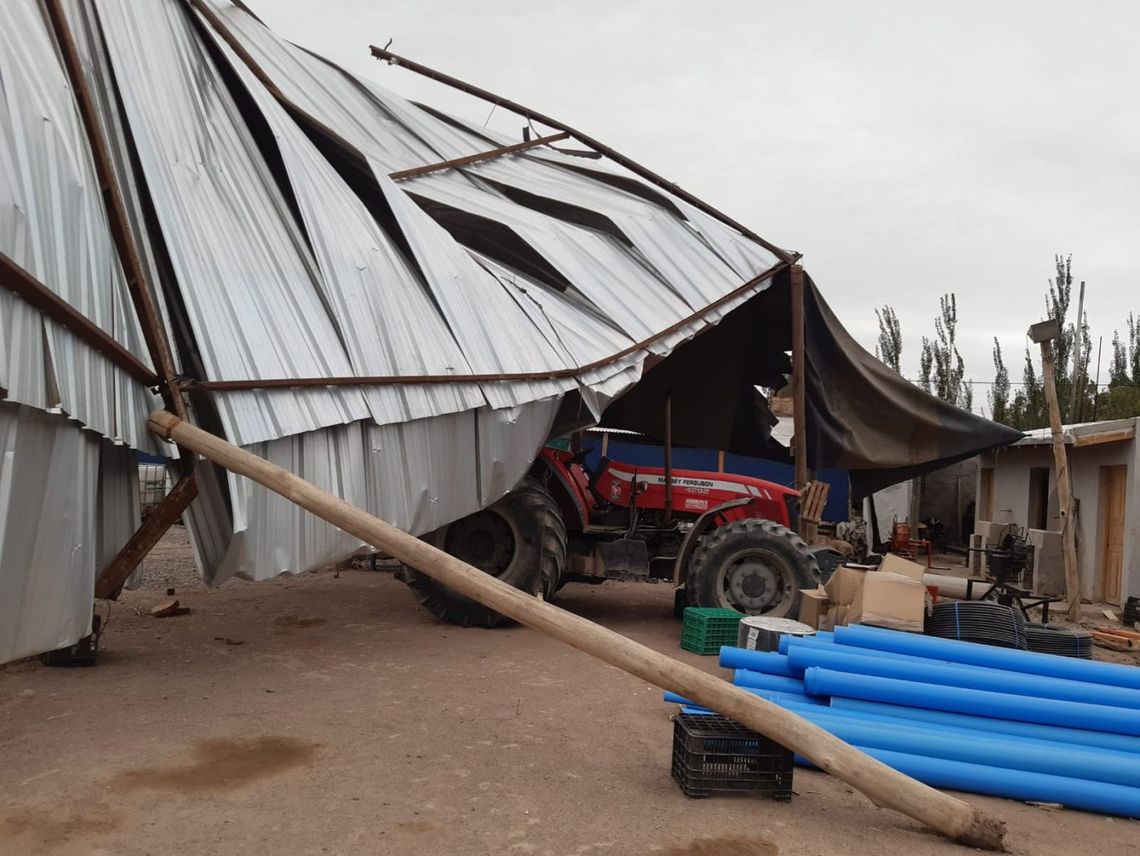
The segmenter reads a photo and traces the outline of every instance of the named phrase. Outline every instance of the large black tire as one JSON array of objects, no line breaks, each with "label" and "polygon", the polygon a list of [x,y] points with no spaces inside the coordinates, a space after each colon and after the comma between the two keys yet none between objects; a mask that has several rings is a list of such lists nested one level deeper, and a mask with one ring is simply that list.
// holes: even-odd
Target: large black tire
[{"label": "large black tire", "polygon": [[[528,476],[515,490],[488,508],[446,526],[424,537],[426,541],[529,594],[549,598],[556,589],[566,562],[567,534],[559,509],[542,484]],[[405,564],[400,576],[427,610],[442,620],[464,626],[494,627],[508,622],[505,617],[475,601],[454,591]]]},{"label": "large black tire", "polygon": [[816,587],[820,581],[819,568],[806,543],[792,531],[772,521],[753,518],[728,523],[713,530],[703,537],[695,549],[689,563],[685,586],[690,606],[731,608],[752,615],[762,614],[777,617],[796,616],[801,598],[800,589]]}]

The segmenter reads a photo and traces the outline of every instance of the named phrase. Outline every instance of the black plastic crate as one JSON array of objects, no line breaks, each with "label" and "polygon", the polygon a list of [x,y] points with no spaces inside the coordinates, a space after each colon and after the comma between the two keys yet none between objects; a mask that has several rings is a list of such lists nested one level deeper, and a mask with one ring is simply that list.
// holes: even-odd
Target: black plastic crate
[{"label": "black plastic crate", "polygon": [[750,730],[730,719],[718,715],[678,714],[674,719],[672,775],[686,796],[694,798],[705,797],[717,792],[754,792],[778,800],[791,800],[795,756],[792,751],[769,739]]}]

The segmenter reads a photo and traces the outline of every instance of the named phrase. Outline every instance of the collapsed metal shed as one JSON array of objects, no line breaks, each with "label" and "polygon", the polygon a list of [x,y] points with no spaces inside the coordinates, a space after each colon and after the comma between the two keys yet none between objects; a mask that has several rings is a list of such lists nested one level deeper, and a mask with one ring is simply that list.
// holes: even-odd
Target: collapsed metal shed
[{"label": "collapsed metal shed", "polygon": [[[241,4],[220,0],[8,0],[0,13],[0,372],[0,662],[66,645],[88,632],[94,582],[138,526],[134,451],[161,452],[142,426],[159,403],[408,531],[421,534],[484,507],[514,487],[550,436],[600,421],[658,436],[663,389],[676,396],[676,442],[772,455],[757,385],[780,386],[789,371],[792,255],[693,198],[629,172],[616,152],[595,161],[558,148],[569,131],[521,142],[405,99],[277,37]],[[883,369],[847,335],[808,279],[805,291],[807,464],[847,466],[874,485],[1020,436],[931,399]],[[326,565],[358,549],[360,542],[253,483],[199,462],[186,518],[198,566],[211,585],[238,574],[255,579]]]}]

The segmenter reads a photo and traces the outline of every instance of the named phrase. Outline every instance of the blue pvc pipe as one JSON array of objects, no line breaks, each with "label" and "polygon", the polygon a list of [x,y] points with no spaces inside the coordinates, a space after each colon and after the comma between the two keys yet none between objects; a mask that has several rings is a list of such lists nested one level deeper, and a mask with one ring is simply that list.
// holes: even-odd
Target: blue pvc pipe
[{"label": "blue pvc pipe", "polygon": [[1093,661],[997,647],[857,625],[836,628],[835,639],[836,644],[949,660],[954,662],[1058,678],[1136,689],[1140,689],[1140,670],[1133,666]]},{"label": "blue pvc pipe", "polygon": [[1028,699],[1022,696],[972,689],[934,685],[890,678],[851,674],[811,666],[805,673],[804,685],[808,694],[853,698],[1018,721],[1081,728],[1089,730],[1140,736],[1140,711],[1052,699]]},{"label": "blue pvc pipe", "polygon": [[805,694],[805,686],[802,679],[786,677],[739,669],[734,672],[733,683],[739,686],[763,689],[776,692],[797,694],[801,695]]},{"label": "blue pvc pipe", "polygon": [[795,645],[789,648],[787,663],[792,670],[802,673],[805,669],[816,666],[837,671],[949,686],[991,691],[1035,698],[1055,699],[1140,710],[1140,691],[1118,687],[1054,678],[1043,678],[1028,674],[968,666],[941,664],[933,661],[914,658],[868,657],[856,652],[862,650],[839,645],[813,648]]},{"label": "blue pvc pipe", "polygon": [[832,697],[831,709],[873,717],[884,720],[930,723],[944,729],[991,734],[1005,734],[1044,741],[1078,745],[1130,754],[1140,753],[1140,740],[1134,737],[1109,733],[968,715],[942,711],[900,706],[865,700]]},{"label": "blue pvc pipe", "polygon": [[[966,666],[942,658],[922,657],[890,651],[846,645],[840,645],[834,642],[816,642],[810,637],[791,638],[783,651],[785,655],[796,647],[807,647],[832,651],[836,650],[889,659],[903,659],[931,664]],[[990,669],[994,671],[1005,671],[996,669]],[[974,665],[969,668],[979,668]]]},{"label": "blue pvc pipe", "polygon": [[904,723],[890,726],[849,716],[839,710],[821,709],[795,709],[795,713],[852,745],[995,767],[1140,788],[1140,756],[1117,752],[1002,735],[987,735],[977,732],[965,737],[958,733],[943,732],[938,726]]},{"label": "blue pvc pipe", "polygon": [[747,669],[752,671],[787,677],[794,677],[799,678],[801,674],[794,674],[789,669],[786,657],[774,652],[761,652],[726,646],[720,649],[719,665],[726,668],[735,669]]},{"label": "blue pvc pipe", "polygon": [[[1056,802],[1068,808],[1127,817],[1140,817],[1140,789],[1119,785],[968,763],[858,746],[860,750],[895,769],[933,787],[1034,802]],[[797,755],[795,760],[805,766],[814,766]]]}]

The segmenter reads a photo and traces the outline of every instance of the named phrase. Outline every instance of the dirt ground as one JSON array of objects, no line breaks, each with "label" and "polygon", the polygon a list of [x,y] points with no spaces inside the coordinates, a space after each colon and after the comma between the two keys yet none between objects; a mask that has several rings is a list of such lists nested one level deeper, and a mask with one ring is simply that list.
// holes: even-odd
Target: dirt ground
[{"label": "dirt ground", "polygon": [[[0,668],[0,855],[48,854],[244,854],[640,854],[730,856],[872,853],[884,856],[965,852],[898,814],[879,809],[836,779],[798,769],[791,804],[746,797],[687,800],[669,778],[672,707],[661,703],[659,690],[527,629],[466,630],[438,624],[415,605],[409,592],[388,573],[349,569],[204,590],[194,575],[180,530],[147,563],[144,586],[113,605],[99,665],[93,669],[49,669],[32,660]],[[1010,848],[1020,854],[1140,854],[1140,823],[966,795],[1008,822]],[[716,673],[715,659],[680,652],[669,587],[609,583],[602,587],[568,586],[558,597],[559,605]],[[161,620],[147,614],[171,584],[192,614]]]}]

